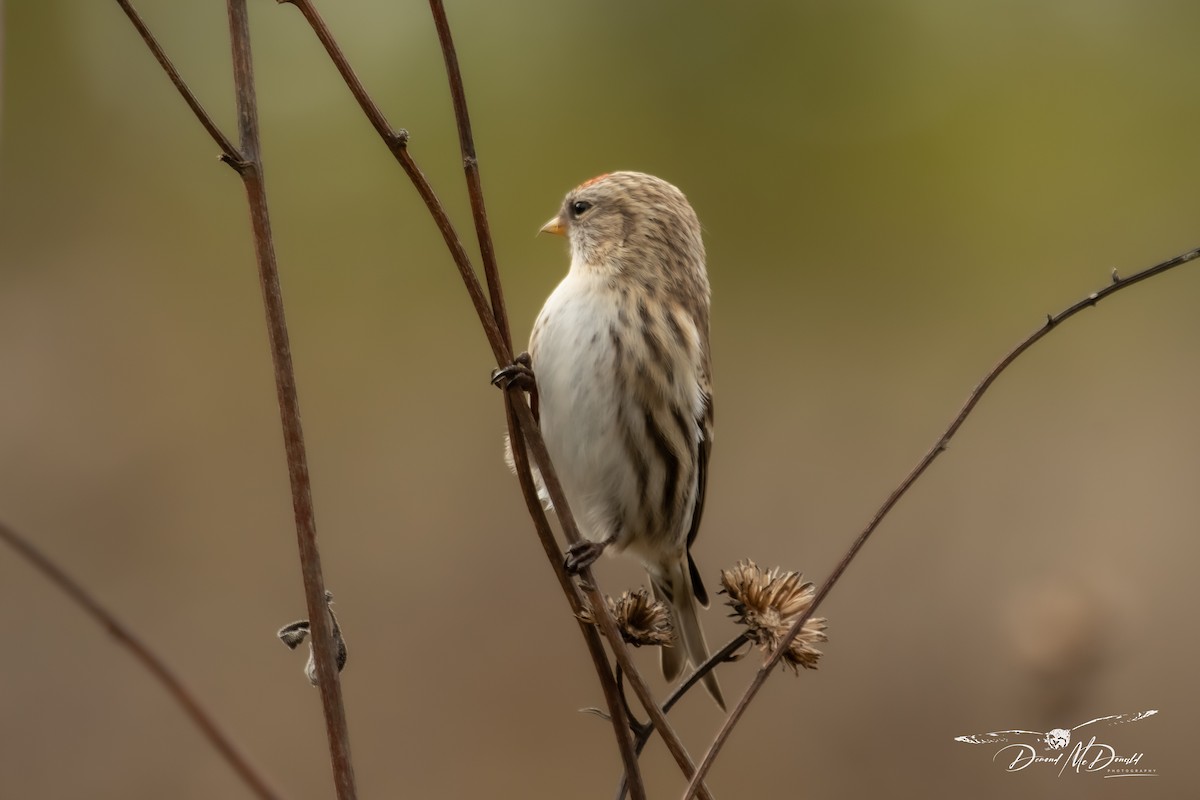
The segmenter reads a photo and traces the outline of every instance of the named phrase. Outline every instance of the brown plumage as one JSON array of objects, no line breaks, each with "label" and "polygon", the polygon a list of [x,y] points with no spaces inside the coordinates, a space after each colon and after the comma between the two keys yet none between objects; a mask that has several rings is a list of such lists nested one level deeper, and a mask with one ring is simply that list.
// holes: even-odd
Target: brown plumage
[{"label": "brown plumage", "polygon": [[[684,195],[670,183],[640,172],[615,172],[590,180],[568,193],[558,214],[542,230],[568,237],[572,266],[546,303],[534,327],[529,349],[536,378],[542,431],[566,495],[585,535],[594,545],[572,555],[585,564],[605,547],[635,555],[646,567],[656,596],[670,605],[679,642],[663,651],[663,672],[670,681],[707,658],[708,651],[697,614],[697,603],[707,605],[708,596],[689,552],[698,531],[703,508],[713,424],[709,338],[709,291],[700,223]],[[725,707],[715,675],[709,672],[703,683],[718,703]]]}]

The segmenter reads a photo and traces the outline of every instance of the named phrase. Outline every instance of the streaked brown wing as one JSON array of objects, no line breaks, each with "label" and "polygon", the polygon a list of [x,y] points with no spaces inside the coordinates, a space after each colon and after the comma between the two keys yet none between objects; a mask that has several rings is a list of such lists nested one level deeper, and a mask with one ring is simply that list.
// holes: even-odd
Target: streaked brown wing
[{"label": "streaked brown wing", "polygon": [[698,450],[696,501],[690,529],[687,538],[687,547],[689,551],[697,536],[704,508],[707,480],[707,469],[711,448],[711,442],[713,418],[713,406],[711,394],[706,391],[703,397],[704,403],[704,412],[697,422],[700,428],[702,437]]},{"label": "streaked brown wing", "polygon": [[712,442],[713,418],[713,403],[706,369],[702,378],[703,400],[704,405],[702,414],[697,420],[701,433],[697,454],[697,482],[693,515],[686,542],[687,562],[695,598],[704,607],[709,607],[709,597],[698,569],[690,551],[698,533],[704,509],[707,483],[707,471]]}]

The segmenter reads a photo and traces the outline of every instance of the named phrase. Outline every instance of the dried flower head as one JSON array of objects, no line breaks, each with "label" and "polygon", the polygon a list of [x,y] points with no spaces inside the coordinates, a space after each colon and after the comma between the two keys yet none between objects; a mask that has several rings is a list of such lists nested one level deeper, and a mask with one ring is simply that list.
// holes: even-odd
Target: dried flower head
[{"label": "dried flower head", "polygon": [[[782,572],[777,568],[765,572],[752,561],[740,561],[731,569],[721,571],[722,589],[737,621],[747,627],[750,638],[764,650],[774,652],[796,619],[811,607],[815,592],[811,582],[805,582],[801,574],[794,572]],[[816,643],[827,641],[827,619],[815,617],[808,619],[783,656],[783,661],[797,672],[800,667],[815,669],[822,652],[815,647]]]},{"label": "dried flower head", "polygon": [[[665,604],[653,599],[646,589],[640,588],[633,591],[624,591],[618,600],[606,595],[605,600],[610,613],[615,619],[625,641],[635,646],[671,646],[674,639],[674,633],[669,610]],[[592,609],[585,607],[580,616],[587,623],[598,624]]]}]

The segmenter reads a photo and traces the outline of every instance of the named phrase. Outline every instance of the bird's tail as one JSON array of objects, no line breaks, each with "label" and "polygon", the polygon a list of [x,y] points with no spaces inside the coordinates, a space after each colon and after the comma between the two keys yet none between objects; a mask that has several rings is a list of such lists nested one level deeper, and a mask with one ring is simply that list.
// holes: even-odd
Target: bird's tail
[{"label": "bird's tail", "polygon": [[[709,653],[698,615],[698,605],[692,582],[692,576],[683,559],[650,571],[651,584],[656,598],[670,606],[676,635],[673,646],[661,648],[663,674],[668,681],[673,681],[679,677],[687,665],[699,666],[708,659]],[[701,679],[706,689],[721,708],[725,710],[725,703],[715,672],[711,670]]]}]

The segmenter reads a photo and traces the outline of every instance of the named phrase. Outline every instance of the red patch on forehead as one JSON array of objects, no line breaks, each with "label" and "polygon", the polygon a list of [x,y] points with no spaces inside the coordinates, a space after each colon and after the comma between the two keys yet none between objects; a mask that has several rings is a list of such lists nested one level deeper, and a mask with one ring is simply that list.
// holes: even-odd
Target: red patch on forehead
[{"label": "red patch on forehead", "polygon": [[584,189],[593,185],[612,174],[613,173],[604,173],[588,180],[576,187],[579,190]]}]

